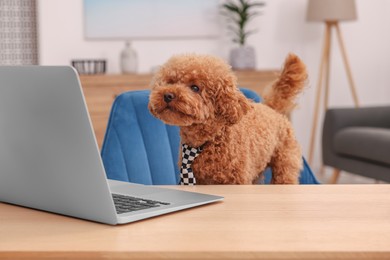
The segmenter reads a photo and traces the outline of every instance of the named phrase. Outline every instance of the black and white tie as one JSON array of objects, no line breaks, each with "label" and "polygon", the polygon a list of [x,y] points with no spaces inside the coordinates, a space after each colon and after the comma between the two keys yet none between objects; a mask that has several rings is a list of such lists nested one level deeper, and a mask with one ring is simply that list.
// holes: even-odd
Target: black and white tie
[{"label": "black and white tie", "polygon": [[193,148],[187,145],[188,144],[183,144],[182,147],[182,162],[180,170],[180,184],[183,185],[195,185],[196,183],[196,179],[192,170],[191,166],[196,157],[201,153],[203,149],[203,145],[197,148]]}]

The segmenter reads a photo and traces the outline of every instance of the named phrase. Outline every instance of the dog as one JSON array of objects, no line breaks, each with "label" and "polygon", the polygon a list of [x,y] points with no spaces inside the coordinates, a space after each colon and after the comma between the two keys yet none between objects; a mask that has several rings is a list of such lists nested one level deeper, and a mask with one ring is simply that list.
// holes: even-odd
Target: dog
[{"label": "dog", "polygon": [[[180,130],[181,143],[195,148],[201,147],[202,151],[193,162],[191,168],[198,184],[253,184],[264,178],[262,174],[268,166],[272,168],[271,184],[297,184],[300,172],[303,164],[301,150],[296,138],[291,124],[286,116],[295,106],[294,99],[304,88],[307,77],[306,66],[295,54],[289,54],[286,59],[282,70],[278,78],[273,84],[270,92],[264,98],[264,103],[255,103],[244,96],[237,86],[237,79],[230,66],[221,59],[213,56],[194,54],[185,54],[172,57],[159,69],[152,80],[150,97],[148,107],[152,115],[167,124],[179,126]],[[178,161],[181,165],[183,154]]]}]

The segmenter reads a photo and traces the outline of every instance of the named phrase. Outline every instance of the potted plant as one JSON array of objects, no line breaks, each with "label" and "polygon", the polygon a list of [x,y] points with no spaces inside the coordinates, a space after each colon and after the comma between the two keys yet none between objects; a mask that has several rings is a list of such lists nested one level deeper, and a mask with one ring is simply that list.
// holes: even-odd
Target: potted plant
[{"label": "potted plant", "polygon": [[253,47],[246,44],[249,36],[255,32],[255,30],[249,30],[247,29],[249,21],[261,13],[255,10],[265,5],[265,2],[256,2],[249,0],[237,0],[239,1],[228,0],[222,7],[224,11],[223,14],[228,17],[229,22],[228,29],[233,32],[233,42],[238,44],[239,46],[231,50],[230,55],[230,63],[234,69],[254,69],[256,65],[255,51]]}]

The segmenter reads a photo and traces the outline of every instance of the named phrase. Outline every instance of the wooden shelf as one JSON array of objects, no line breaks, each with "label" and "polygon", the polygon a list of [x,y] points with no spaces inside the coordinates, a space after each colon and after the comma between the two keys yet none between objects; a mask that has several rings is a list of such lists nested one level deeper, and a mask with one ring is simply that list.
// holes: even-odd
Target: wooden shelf
[{"label": "wooden shelf", "polygon": [[[107,75],[84,75],[80,76],[80,79],[95,132],[99,146],[101,148],[112,104],[116,96],[124,92],[145,89],[150,89],[150,84],[153,74],[109,74]],[[238,79],[238,86],[251,89],[262,95],[267,87],[271,85],[278,75],[278,70],[272,70],[256,71],[253,70],[249,71],[235,71]]]}]

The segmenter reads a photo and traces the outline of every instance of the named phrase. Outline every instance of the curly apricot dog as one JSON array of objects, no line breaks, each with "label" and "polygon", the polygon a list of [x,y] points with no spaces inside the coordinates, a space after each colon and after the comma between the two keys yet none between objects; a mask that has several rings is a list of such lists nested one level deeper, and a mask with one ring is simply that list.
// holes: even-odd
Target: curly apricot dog
[{"label": "curly apricot dog", "polygon": [[251,184],[257,182],[266,167],[271,166],[273,175],[272,184],[296,184],[302,167],[302,159],[300,147],[295,138],[291,124],[285,115],[294,107],[294,100],[297,95],[304,87],[307,76],[305,65],[297,56],[291,54],[287,57],[282,71],[279,77],[273,85],[270,94],[265,97],[264,103],[256,104],[245,97],[236,86],[236,78],[229,65],[222,60],[212,56],[191,54],[174,56],[165,63],[156,74],[152,82],[152,90],[149,103],[149,109],[153,115],[168,124],[180,126],[181,143],[194,147],[203,146],[203,150],[193,163],[192,168],[197,184]]}]

